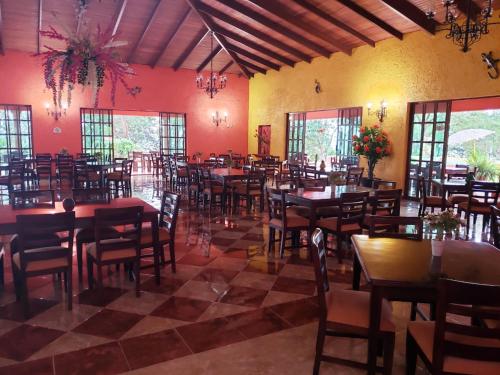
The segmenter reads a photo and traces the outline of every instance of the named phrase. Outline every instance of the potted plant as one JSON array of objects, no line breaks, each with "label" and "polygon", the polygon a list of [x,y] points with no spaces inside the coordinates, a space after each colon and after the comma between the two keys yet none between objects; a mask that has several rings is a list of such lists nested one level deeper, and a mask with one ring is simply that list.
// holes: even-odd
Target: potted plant
[{"label": "potted plant", "polygon": [[453,232],[458,235],[458,231],[462,222],[459,216],[452,209],[448,209],[437,213],[429,213],[424,216],[424,220],[429,226],[431,230],[436,230],[436,239],[432,239],[432,256],[441,256],[443,251],[444,243],[444,238],[451,238]]},{"label": "potted plant", "polygon": [[379,124],[376,124],[371,127],[363,126],[360,129],[360,135],[353,135],[353,151],[355,155],[363,156],[367,159],[368,167],[368,179],[367,183],[372,184],[374,177],[374,170],[377,163],[383,158],[391,154],[391,143],[386,132],[382,130]]}]

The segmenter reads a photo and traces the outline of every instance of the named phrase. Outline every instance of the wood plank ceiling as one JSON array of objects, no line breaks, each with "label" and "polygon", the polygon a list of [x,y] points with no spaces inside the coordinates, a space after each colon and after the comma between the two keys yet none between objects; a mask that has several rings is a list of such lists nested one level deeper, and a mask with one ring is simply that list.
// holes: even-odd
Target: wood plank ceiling
[{"label": "wood plank ceiling", "polygon": [[[65,33],[110,27],[120,40],[128,40],[128,45],[122,48],[121,55],[123,61],[155,67],[162,66],[200,70],[207,69],[212,57],[214,70],[242,74],[250,78],[256,72],[264,73],[269,69],[279,70],[284,65],[292,66],[299,61],[309,61],[318,56],[330,56],[334,53],[350,54],[353,48],[366,45],[376,48],[376,42],[393,37],[402,39],[405,33],[421,30],[434,34],[444,16],[441,0],[199,0],[88,0],[88,8],[79,20],[76,16],[77,0],[0,0],[0,54],[9,49],[26,51],[32,53],[45,50],[44,46],[61,47],[55,42],[39,36],[38,30],[44,30],[51,26]],[[424,13],[432,7],[437,11],[436,21],[427,19]],[[457,0],[459,9],[466,9],[466,0]],[[214,32],[214,47],[211,51],[210,31]],[[481,5],[483,0],[475,0],[477,5]]]}]

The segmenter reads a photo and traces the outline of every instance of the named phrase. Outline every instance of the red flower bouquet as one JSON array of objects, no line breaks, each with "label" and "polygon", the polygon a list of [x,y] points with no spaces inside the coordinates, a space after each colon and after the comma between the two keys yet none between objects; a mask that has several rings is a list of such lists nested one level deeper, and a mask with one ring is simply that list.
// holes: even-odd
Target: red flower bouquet
[{"label": "red flower bouquet", "polygon": [[368,162],[368,178],[373,180],[374,174],[374,169],[378,161],[384,157],[390,155],[391,151],[391,145],[386,132],[381,129],[380,125],[376,124],[371,127],[362,126],[360,129],[360,135],[353,135],[353,151],[355,155],[364,156]]}]

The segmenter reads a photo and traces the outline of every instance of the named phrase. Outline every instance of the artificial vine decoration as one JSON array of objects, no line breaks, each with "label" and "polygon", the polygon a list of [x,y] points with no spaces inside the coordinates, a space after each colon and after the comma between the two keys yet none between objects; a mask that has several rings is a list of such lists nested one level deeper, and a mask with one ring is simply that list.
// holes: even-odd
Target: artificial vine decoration
[{"label": "artificial vine decoration", "polygon": [[[115,105],[116,88],[119,81],[124,86],[128,94],[135,96],[141,89],[137,87],[130,88],[124,79],[128,75],[134,75],[133,70],[126,64],[120,62],[117,48],[127,44],[127,42],[115,41],[110,27],[105,33],[97,26],[97,33],[93,36],[89,33],[82,35],[74,35],[67,37],[58,32],[51,26],[48,31],[40,31],[41,35],[50,39],[64,41],[67,47],[63,50],[58,50],[45,45],[48,51],[40,54],[43,60],[44,75],[46,87],[52,91],[54,104],[61,107],[63,93],[66,89],[68,106],[71,104],[71,94],[75,85],[88,86],[92,88],[92,103],[96,108],[99,103],[99,93],[106,80],[111,81],[111,102]],[[80,2],[85,8],[88,1],[81,0]]]}]

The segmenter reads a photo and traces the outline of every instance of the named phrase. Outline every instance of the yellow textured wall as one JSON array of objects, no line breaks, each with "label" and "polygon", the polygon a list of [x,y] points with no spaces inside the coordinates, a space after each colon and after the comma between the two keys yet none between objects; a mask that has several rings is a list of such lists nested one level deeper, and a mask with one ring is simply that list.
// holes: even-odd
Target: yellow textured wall
[{"label": "yellow textured wall", "polygon": [[[376,123],[376,118],[367,114],[366,103],[372,102],[375,108],[383,98],[389,103],[388,116],[383,125],[394,144],[394,154],[380,162],[375,171],[376,176],[397,181],[399,186],[403,186],[405,173],[408,124],[408,102],[500,95],[500,79],[492,80],[488,78],[485,66],[481,59],[481,52],[493,51],[495,57],[500,58],[500,25],[491,27],[491,33],[472,46],[471,52],[464,53],[441,33],[434,36],[423,32],[417,32],[405,35],[403,41],[393,38],[377,43],[375,48],[364,46],[354,50],[352,56],[336,53],[328,59],[323,57],[316,58],[310,63],[300,62],[294,68],[284,67],[279,71],[268,71],[266,75],[258,74],[250,80],[249,111],[249,153],[257,153],[257,140],[254,136],[256,127],[261,124],[272,124],[271,154],[284,156],[285,151],[286,113],[291,112],[359,106],[364,106],[363,124],[370,125]],[[320,80],[322,90],[319,95],[314,92],[314,79]],[[497,12],[493,20],[499,21]]]}]

